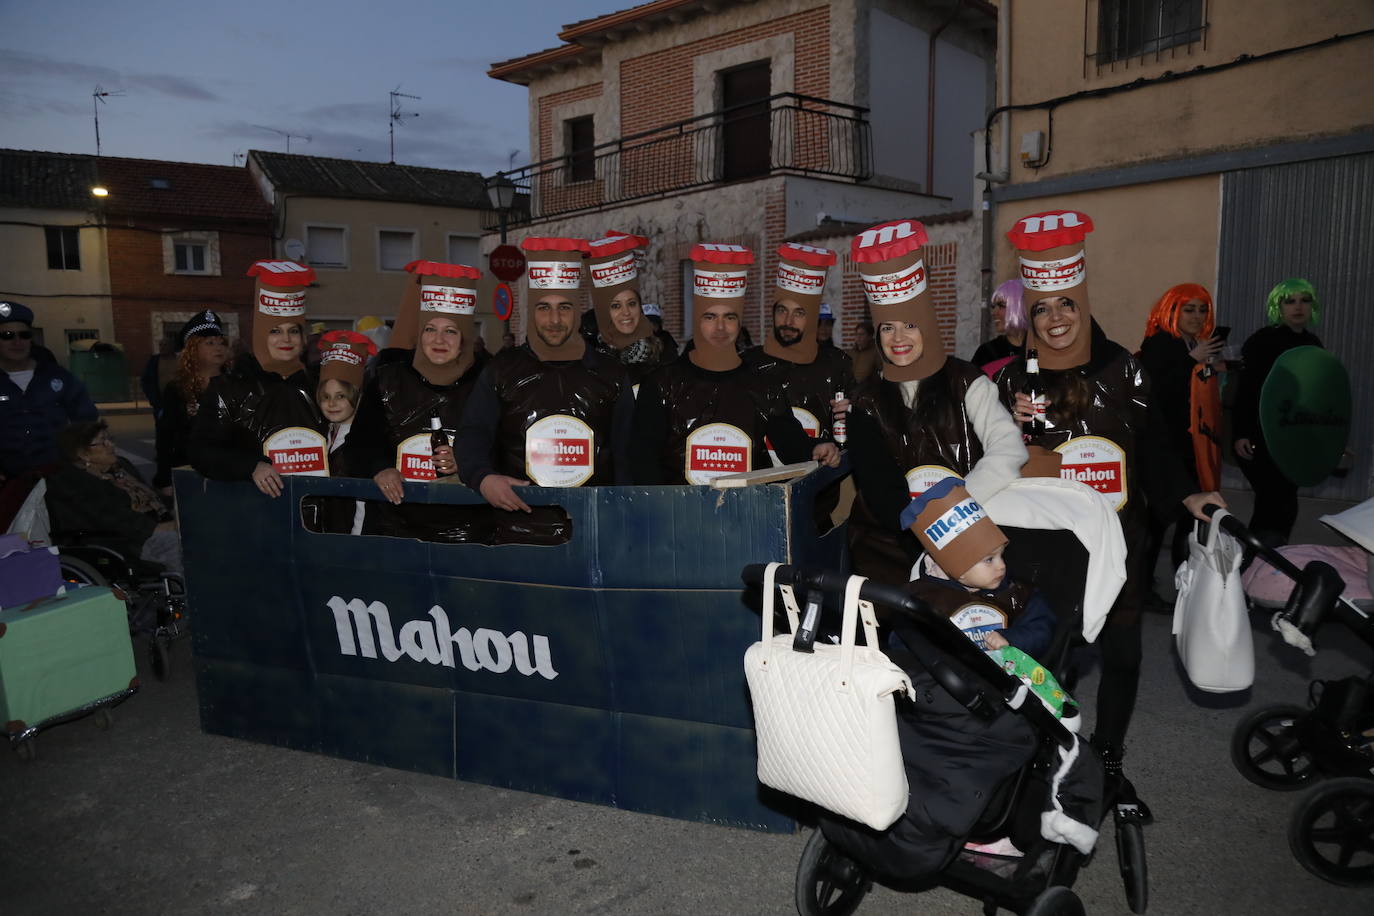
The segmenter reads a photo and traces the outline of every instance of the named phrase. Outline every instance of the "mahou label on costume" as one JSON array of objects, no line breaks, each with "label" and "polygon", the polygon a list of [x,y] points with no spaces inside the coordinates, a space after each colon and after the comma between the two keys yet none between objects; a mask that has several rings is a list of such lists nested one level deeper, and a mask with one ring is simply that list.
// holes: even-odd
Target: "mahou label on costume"
[{"label": "mahou label on costume", "polygon": [[581,281],[582,261],[530,261],[528,267],[528,281],[530,289],[579,289]]},{"label": "mahou label on costume", "polygon": [[1128,497],[1124,450],[1109,439],[1092,436],[1071,439],[1054,450],[1063,456],[1060,471],[1061,478],[1081,482],[1100,492],[1114,510],[1119,510],[1126,504]]},{"label": "mahou label on costume", "polygon": [[305,291],[275,292],[260,288],[258,295],[258,309],[261,313],[275,317],[299,317],[304,315],[305,309]]},{"label": "mahou label on costume", "polygon": [[424,311],[463,315],[471,315],[475,313],[476,291],[471,288],[422,284],[420,290],[420,310]]},{"label": "mahou label on costume", "polygon": [[744,431],[730,424],[722,423],[711,423],[694,430],[686,437],[685,476],[688,484],[705,485],[717,477],[748,472],[752,467],[752,440]]},{"label": "mahou label on costume", "polygon": [[633,281],[637,277],[636,252],[632,250],[610,260],[591,264],[590,269],[591,278],[594,286],[598,288],[608,288]]},{"label": "mahou label on costume", "polygon": [[986,603],[977,602],[963,605],[950,615],[951,622],[981,649],[987,650],[986,639],[988,634],[1006,628],[1008,622],[1006,616],[999,608]]},{"label": "mahou label on costume", "polygon": [[407,438],[396,447],[396,467],[405,479],[416,481],[432,481],[437,478],[432,459],[431,433],[427,431]]},{"label": "mahou label on costume", "polygon": [[329,476],[326,460],[327,444],[324,436],[317,431],[301,427],[288,427],[272,434],[264,441],[263,452],[280,475]]},{"label": "mahou label on costume", "polygon": [[980,505],[971,498],[966,498],[953,506],[944,513],[933,523],[925,528],[925,533],[935,549],[942,549],[955,538],[970,528],[985,515]]},{"label": "mahou label on costume", "polygon": [[1023,284],[1026,288],[1041,292],[1052,292],[1066,289],[1082,284],[1085,278],[1085,262],[1084,255],[1081,251],[1070,257],[1056,260],[1042,261],[1020,258],[1021,278]]},{"label": "mahou label on costume", "polygon": [[730,299],[744,297],[747,285],[747,271],[733,271],[723,272],[703,270],[694,270],[694,287],[695,295],[706,298]]},{"label": "mahou label on costume", "polygon": [[346,343],[337,343],[330,345],[321,355],[321,364],[332,362],[341,362],[351,366],[358,366],[363,364],[363,354]]},{"label": "mahou label on costume", "polygon": [[552,415],[538,420],[526,429],[525,439],[526,470],[531,482],[540,487],[576,487],[586,482],[594,473],[594,432],[583,420],[566,415]]},{"label": "mahou label on costume", "polygon": [[827,272],[784,262],[779,262],[776,286],[780,289],[803,295],[820,295],[823,291]]},{"label": "mahou label on costume", "polygon": [[936,483],[946,478],[960,476],[948,468],[940,465],[920,465],[912,468],[905,473],[910,498],[914,499],[925,492]]},{"label": "mahou label on costume", "polygon": [[876,306],[894,305],[914,299],[927,289],[927,279],[923,261],[918,260],[909,266],[897,272],[884,274],[862,274],[865,292],[869,301]]},{"label": "mahou label on costume", "polygon": [[[820,434],[820,423],[816,416],[803,408],[793,406],[791,410],[808,437],[814,439],[818,438]],[[776,454],[770,439],[765,436],[765,443],[770,459],[775,467],[781,467],[785,462]]]}]

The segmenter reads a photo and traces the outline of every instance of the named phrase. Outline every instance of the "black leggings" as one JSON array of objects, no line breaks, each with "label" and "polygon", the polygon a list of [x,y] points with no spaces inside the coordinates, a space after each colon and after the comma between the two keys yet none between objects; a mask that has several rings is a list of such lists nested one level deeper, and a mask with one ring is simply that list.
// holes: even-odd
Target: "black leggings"
[{"label": "black leggings", "polygon": [[1143,534],[1126,530],[1127,544],[1127,577],[1098,637],[1102,667],[1097,696],[1095,727],[1096,742],[1100,746],[1123,747],[1136,701],[1142,662],[1141,615],[1141,588],[1144,577]]},{"label": "black leggings", "polygon": [[1280,546],[1287,543],[1297,516],[1297,486],[1283,474],[1268,455],[1262,442],[1254,441],[1254,458],[1249,460],[1241,459],[1239,465],[1254,493],[1254,508],[1249,527],[1254,535],[1269,546]]}]

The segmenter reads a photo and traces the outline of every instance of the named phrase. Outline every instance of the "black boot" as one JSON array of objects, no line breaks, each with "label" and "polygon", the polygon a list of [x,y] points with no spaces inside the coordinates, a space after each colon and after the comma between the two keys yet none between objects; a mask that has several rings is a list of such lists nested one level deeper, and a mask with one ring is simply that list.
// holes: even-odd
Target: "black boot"
[{"label": "black boot", "polygon": [[1099,742],[1096,735],[1089,740],[1101,757],[1105,773],[1105,800],[1111,807],[1118,822],[1132,820],[1144,825],[1153,823],[1153,815],[1146,803],[1140,799],[1132,783],[1122,772],[1122,759],[1124,755],[1124,747]]}]

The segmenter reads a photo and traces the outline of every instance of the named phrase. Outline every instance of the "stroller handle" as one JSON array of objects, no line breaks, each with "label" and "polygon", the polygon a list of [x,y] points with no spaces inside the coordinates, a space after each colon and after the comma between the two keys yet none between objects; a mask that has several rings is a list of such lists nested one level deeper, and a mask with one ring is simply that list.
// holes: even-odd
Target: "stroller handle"
[{"label": "stroller handle", "polygon": [[[1310,638],[1329,617],[1333,617],[1351,629],[1354,634],[1369,645],[1374,646],[1374,629],[1367,620],[1339,600],[1346,584],[1336,569],[1324,562],[1314,559],[1300,569],[1277,550],[1263,543],[1236,516],[1228,515],[1219,520],[1221,529],[1241,542],[1246,548],[1264,559],[1269,565],[1294,581],[1295,585],[1284,608],[1277,615]],[[1221,507],[1214,505],[1206,505],[1202,511],[1210,520]]]},{"label": "stroller handle", "polygon": [[[869,580],[860,589],[860,598],[893,612],[890,623],[919,662],[949,695],[975,715],[991,719],[1003,704],[1018,710],[1039,730],[1067,750],[1075,744],[1073,734],[1039,701],[1030,698],[1014,706],[1023,695],[1023,682],[1005,671],[946,618],[933,610],[927,603],[899,588]],[[775,571],[775,583],[821,593],[841,601],[850,576],[833,570],[807,569],[784,565]],[[743,568],[741,577],[748,586],[762,586],[766,564],[750,564]],[[944,655],[953,656],[954,665]]]}]

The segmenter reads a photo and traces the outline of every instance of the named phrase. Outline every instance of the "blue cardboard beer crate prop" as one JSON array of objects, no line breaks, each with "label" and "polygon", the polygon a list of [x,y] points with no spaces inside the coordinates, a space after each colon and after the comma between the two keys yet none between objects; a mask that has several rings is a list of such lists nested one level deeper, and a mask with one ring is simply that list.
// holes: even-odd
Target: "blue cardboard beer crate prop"
[{"label": "blue cardboard beer crate prop", "polygon": [[[791,482],[725,490],[696,487],[523,488],[520,494],[531,506],[561,506],[571,523],[571,538],[557,546],[450,544],[398,538],[314,533],[302,525],[301,500],[315,495],[378,500],[372,481],[289,476],[282,498],[267,499],[246,483],[213,482],[186,470],[175,473],[189,599],[197,617],[192,640],[204,731],[448,777],[686,819],[775,831],[796,829],[784,800],[757,784],[755,735],[741,658],[760,633],[758,612],[747,605],[738,574],[745,563],[771,561],[840,566],[844,561],[844,525],[818,535],[813,508],[817,494],[839,476],[823,470]],[[406,502],[484,507],[467,487],[442,483],[406,485]]]}]

